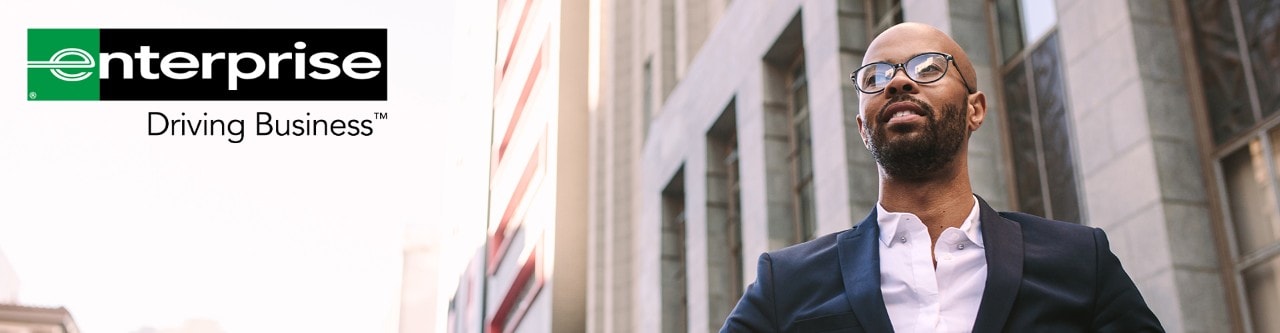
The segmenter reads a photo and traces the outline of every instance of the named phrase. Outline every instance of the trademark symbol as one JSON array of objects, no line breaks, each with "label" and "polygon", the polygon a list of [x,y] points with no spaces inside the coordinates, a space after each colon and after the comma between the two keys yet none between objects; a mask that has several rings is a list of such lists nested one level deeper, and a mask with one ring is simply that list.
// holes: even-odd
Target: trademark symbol
[{"label": "trademark symbol", "polygon": [[29,99],[36,99],[37,97],[37,93],[35,92],[29,92],[28,97],[29,95]]},{"label": "trademark symbol", "polygon": [[[388,114],[384,112],[374,112],[374,118],[377,119],[386,119],[388,118]],[[33,95],[34,97],[34,92]]]}]

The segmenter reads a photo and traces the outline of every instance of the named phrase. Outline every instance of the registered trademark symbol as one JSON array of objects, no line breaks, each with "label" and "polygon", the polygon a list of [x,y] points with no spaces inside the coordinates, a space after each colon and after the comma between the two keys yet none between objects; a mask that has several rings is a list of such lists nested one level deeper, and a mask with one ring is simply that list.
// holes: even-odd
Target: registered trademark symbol
[{"label": "registered trademark symbol", "polygon": [[37,93],[35,92],[30,92],[29,95],[29,99],[36,99],[37,97]]}]

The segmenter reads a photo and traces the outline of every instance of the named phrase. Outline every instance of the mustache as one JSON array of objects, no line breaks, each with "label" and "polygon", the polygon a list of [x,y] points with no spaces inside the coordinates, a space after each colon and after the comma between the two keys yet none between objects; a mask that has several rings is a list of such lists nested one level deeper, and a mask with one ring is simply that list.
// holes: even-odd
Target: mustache
[{"label": "mustache", "polygon": [[914,104],[920,111],[922,116],[926,118],[932,118],[934,111],[932,107],[920,100],[908,94],[900,94],[902,95],[895,96],[885,103],[882,106],[877,114],[878,122],[881,123],[887,122],[893,115],[887,114],[887,107],[896,103],[905,101]]}]

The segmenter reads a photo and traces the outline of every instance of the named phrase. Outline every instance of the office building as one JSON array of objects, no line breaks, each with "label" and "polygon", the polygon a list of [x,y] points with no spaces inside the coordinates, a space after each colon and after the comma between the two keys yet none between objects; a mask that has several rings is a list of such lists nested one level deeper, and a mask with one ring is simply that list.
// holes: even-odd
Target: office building
[{"label": "office building", "polygon": [[575,332],[585,330],[586,278],[586,199],[588,88],[588,4],[586,0],[499,0],[498,4],[494,77],[492,143],[490,148],[489,207],[485,247],[463,274],[452,299],[447,320],[452,331],[475,332],[478,327],[486,332]]},{"label": "office building", "polygon": [[891,25],[906,21],[929,23],[948,33],[967,51],[978,73],[978,89],[987,94],[988,116],[982,128],[971,137],[968,160],[974,191],[998,210],[1020,211],[1105,229],[1113,250],[1169,332],[1280,332],[1280,220],[1277,179],[1280,127],[1280,4],[1266,1],[1145,0],[971,1],[801,0],[757,1],[603,0],[601,15],[599,108],[591,118],[588,332],[673,332],[717,330],[754,275],[759,254],[852,227],[866,216],[877,202],[877,170],[857,131],[858,93],[849,81],[850,72],[861,65],[868,41]]}]

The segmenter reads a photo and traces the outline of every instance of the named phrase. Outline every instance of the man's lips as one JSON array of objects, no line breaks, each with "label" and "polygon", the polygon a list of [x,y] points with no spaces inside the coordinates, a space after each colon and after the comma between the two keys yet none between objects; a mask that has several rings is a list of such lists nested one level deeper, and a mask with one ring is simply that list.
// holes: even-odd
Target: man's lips
[{"label": "man's lips", "polygon": [[926,116],[924,110],[916,103],[909,101],[898,101],[890,104],[883,108],[879,116],[879,120],[883,123],[911,121],[921,119]]}]

